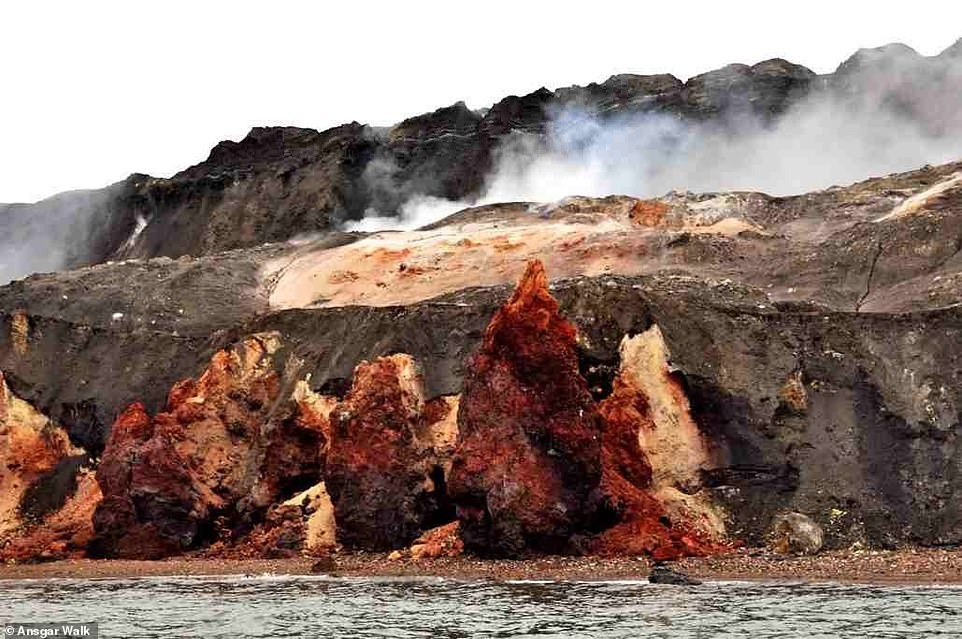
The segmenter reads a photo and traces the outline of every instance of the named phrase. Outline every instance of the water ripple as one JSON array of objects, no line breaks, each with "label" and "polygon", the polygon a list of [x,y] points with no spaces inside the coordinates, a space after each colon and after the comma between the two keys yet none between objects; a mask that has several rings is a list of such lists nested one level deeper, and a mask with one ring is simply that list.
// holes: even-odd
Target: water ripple
[{"label": "water ripple", "polygon": [[296,577],[262,576],[255,577],[99,579],[89,580],[29,580],[0,582],[0,621],[100,621],[102,637],[385,637],[402,638],[435,637],[454,639],[473,637],[603,638],[804,637],[870,637],[874,639],[962,636],[962,589],[950,587],[911,587],[776,583],[711,583],[695,588],[660,587],[641,582],[497,582],[419,578],[409,579]]}]

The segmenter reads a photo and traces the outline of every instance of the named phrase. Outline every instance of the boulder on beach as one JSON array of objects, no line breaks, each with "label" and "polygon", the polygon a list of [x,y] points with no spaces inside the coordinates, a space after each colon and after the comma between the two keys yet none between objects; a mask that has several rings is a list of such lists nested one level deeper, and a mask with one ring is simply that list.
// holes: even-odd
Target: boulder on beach
[{"label": "boulder on beach", "polygon": [[815,555],[822,549],[824,541],[823,529],[813,520],[804,514],[795,512],[787,512],[779,515],[774,519],[770,536],[770,547],[778,554]]}]

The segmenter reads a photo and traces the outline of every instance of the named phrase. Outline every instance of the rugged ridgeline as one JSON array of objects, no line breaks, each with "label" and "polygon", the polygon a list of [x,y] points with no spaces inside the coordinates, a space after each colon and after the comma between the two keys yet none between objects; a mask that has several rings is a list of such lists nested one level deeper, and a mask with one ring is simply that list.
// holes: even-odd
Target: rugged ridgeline
[{"label": "rugged ridgeline", "polygon": [[360,219],[370,207],[389,215],[414,194],[467,201],[480,193],[503,142],[520,134],[543,140],[551,116],[569,105],[606,118],[638,113],[665,113],[683,120],[737,129],[749,120],[761,126],[772,125],[795,104],[814,95],[830,96],[840,110],[884,106],[904,117],[909,124],[933,134],[962,130],[955,102],[962,89],[959,43],[936,57],[923,57],[902,44],[857,52],[831,75],[819,76],[804,67],[775,59],[750,66],[735,64],[682,81],[670,75],[616,75],[601,83],[507,97],[484,111],[474,112],[460,103],[406,120],[387,130],[351,123],[322,132],[297,128],[256,128],[240,142],[225,141],[215,146],[207,160],[166,179],[136,175],[100,191],[68,193],[31,205],[0,205],[4,229],[18,229],[15,236],[8,232],[0,276],[11,278],[33,272],[86,265],[112,259],[209,254],[336,228],[342,221]]},{"label": "rugged ridgeline", "polygon": [[4,552],[8,559],[90,552],[100,556],[157,556],[192,551],[241,556],[321,551],[336,542],[355,549],[410,549],[415,557],[467,550],[494,557],[544,551],[673,556],[711,552],[733,542],[762,543],[778,513],[798,510],[820,523],[827,545],[962,544],[960,417],[962,413],[962,162],[781,199],[756,193],[672,194],[656,200],[570,198],[554,205],[502,204],[466,210],[423,230],[364,235],[333,232],[294,244],[272,244],[197,258],[131,260],[29,278],[0,288],[0,358],[6,402],[0,426]]}]

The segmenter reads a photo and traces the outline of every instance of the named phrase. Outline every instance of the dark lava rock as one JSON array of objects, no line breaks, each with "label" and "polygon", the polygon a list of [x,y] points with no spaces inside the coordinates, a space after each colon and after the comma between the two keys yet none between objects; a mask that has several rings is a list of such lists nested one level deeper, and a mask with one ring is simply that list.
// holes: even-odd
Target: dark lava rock
[{"label": "dark lava rock", "polygon": [[755,115],[767,118],[783,113],[790,106],[806,95],[816,75],[810,69],[779,59],[772,59],[752,66],[734,64],[691,78],[685,85],[685,105],[700,117],[722,114],[729,115]]},{"label": "dark lava rock", "polygon": [[655,564],[651,570],[648,579],[649,583],[656,584],[691,586],[701,585],[703,582],[671,568],[667,565],[663,564]]},{"label": "dark lava rock", "polygon": [[338,541],[348,547],[382,551],[405,547],[425,530],[439,523],[446,502],[442,470],[440,474],[441,481],[433,481],[439,475],[432,471],[441,464],[417,436],[426,418],[423,397],[415,362],[407,355],[395,355],[363,362],[356,368],[351,389],[345,398],[331,411],[332,440],[327,459],[325,482],[334,507]]},{"label": "dark lava rock", "polygon": [[147,222],[140,233],[115,250],[118,258],[200,255],[287,239],[299,234],[329,230],[345,220],[361,218],[367,205],[360,177],[379,146],[368,127],[351,123],[322,132],[293,128],[256,128],[240,143],[223,142],[213,149],[207,160],[167,179],[151,178],[126,199],[125,205]]}]

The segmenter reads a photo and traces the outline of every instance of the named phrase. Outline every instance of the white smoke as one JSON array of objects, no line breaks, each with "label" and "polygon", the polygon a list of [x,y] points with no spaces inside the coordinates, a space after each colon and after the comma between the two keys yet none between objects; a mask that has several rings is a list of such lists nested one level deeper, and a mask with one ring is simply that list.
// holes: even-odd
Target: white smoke
[{"label": "white smoke", "polygon": [[545,136],[515,132],[502,141],[480,197],[469,201],[448,201],[416,194],[406,197],[399,217],[370,217],[354,225],[356,230],[410,229],[429,224],[468,206],[515,201],[551,202],[570,195],[602,196],[616,194],[655,198],[672,190],[711,191],[747,190],[779,195],[797,194],[962,158],[962,60],[958,57],[924,58],[907,48],[888,47],[883,51],[865,51],[833,80],[838,84],[813,92],[772,122],[745,113],[730,115],[724,121],[696,122],[661,113],[600,115],[574,105],[552,113]]},{"label": "white smoke", "polygon": [[415,194],[401,204],[397,216],[382,215],[371,208],[363,219],[345,225],[345,231],[374,232],[388,230],[413,229],[421,227],[446,217],[457,211],[471,205],[467,203],[419,194]]},{"label": "white smoke", "polygon": [[33,273],[51,272],[90,262],[94,248],[95,240],[110,223],[110,202],[116,187],[108,187],[98,190],[65,192],[33,204],[0,204],[0,277],[0,285]]}]

